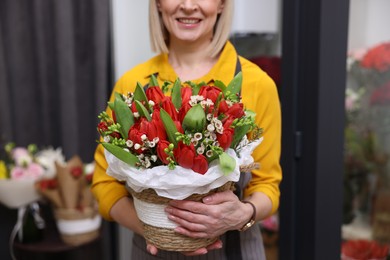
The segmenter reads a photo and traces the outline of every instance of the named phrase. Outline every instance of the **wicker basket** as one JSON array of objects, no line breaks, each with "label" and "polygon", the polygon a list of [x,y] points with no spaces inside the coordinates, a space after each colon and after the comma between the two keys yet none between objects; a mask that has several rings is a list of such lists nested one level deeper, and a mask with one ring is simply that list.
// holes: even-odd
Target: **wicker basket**
[{"label": "wicker basket", "polygon": [[[150,209],[153,210],[159,210],[163,211],[163,209],[170,200],[170,199],[158,196],[155,191],[151,189],[147,189],[139,193],[135,192],[128,187],[127,188],[132,195],[134,200],[137,213],[144,225],[144,236],[147,241],[160,249],[170,251],[192,251],[206,246],[216,241],[219,237],[211,238],[193,238],[181,235],[173,231],[173,228],[167,228],[154,226],[146,223],[142,216],[147,216],[153,213],[142,207],[138,202],[147,203],[153,205],[159,205],[161,209]],[[200,201],[205,197],[211,194],[227,190],[234,190],[234,182],[227,182],[226,184],[205,194],[195,194],[185,199],[187,200]]]}]

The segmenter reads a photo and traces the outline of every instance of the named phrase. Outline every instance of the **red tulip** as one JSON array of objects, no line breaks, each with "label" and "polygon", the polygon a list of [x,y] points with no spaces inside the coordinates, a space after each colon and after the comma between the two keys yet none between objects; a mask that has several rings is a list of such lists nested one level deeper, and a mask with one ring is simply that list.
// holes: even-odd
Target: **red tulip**
[{"label": "red tulip", "polygon": [[228,110],[229,108],[227,103],[226,100],[221,100],[219,104],[218,110],[219,114],[225,114]]},{"label": "red tulip", "polygon": [[213,102],[215,103],[218,97],[221,92],[222,91],[218,88],[214,86],[202,86],[198,94],[199,95],[203,96],[205,99],[209,99]]},{"label": "red tulip", "polygon": [[179,142],[178,146],[175,150],[174,153],[177,163],[181,166],[185,168],[191,169],[193,165],[195,156],[196,154],[193,144],[188,145],[190,146],[184,144],[183,142]]},{"label": "red tulip", "polygon": [[154,139],[156,137],[158,137],[158,133],[156,125],[151,121],[150,122],[145,118],[141,118],[139,124],[139,131],[145,134],[150,141]]},{"label": "red tulip", "polygon": [[[132,141],[134,145],[137,144],[142,145],[143,143],[142,139],[141,138],[142,135],[146,134],[145,132],[141,132],[139,129],[140,125],[137,123],[130,128],[128,135],[128,139]],[[140,149],[134,149],[135,152],[139,154],[143,153],[142,152],[142,150]]]},{"label": "red tulip", "polygon": [[229,148],[233,140],[234,133],[234,129],[230,128],[225,128],[227,129],[224,129],[222,134],[217,134],[217,140],[220,146],[223,150],[225,150]]},{"label": "red tulip", "polygon": [[156,147],[158,157],[165,165],[169,164],[169,161],[167,160],[168,156],[166,152],[164,150],[168,147],[170,143],[168,141],[164,140],[160,140],[157,144],[157,149]]},{"label": "red tulip", "polygon": [[223,128],[226,129],[231,128],[232,123],[234,122],[234,118],[230,117],[229,117],[223,120]]},{"label": "red tulip", "polygon": [[145,92],[148,99],[148,100],[152,100],[156,105],[161,103],[165,97],[165,96],[161,89],[157,86],[150,86]]},{"label": "red tulip", "polygon": [[136,102],[132,102],[131,107],[132,114],[133,113],[138,112],[137,108],[136,107]]},{"label": "red tulip", "polygon": [[178,118],[180,122],[183,122],[183,120],[188,111],[193,107],[187,102],[188,103],[183,103],[182,106],[179,111]]},{"label": "red tulip", "polygon": [[245,115],[243,103],[235,103],[226,111],[226,115],[227,115],[234,118],[240,118],[244,116]]},{"label": "red tulip", "polygon": [[161,103],[161,107],[169,114],[172,119],[172,120],[177,121],[178,119],[178,113],[174,105],[169,97],[165,97],[162,101]]},{"label": "red tulip", "polygon": [[182,103],[182,107],[184,104],[188,104],[190,100],[190,98],[192,95],[192,89],[189,87],[185,87],[181,88],[181,93]]},{"label": "red tulip", "polygon": [[204,174],[207,172],[208,168],[208,163],[206,157],[200,154],[194,158],[192,169],[192,170],[203,175]]},{"label": "red tulip", "polygon": [[178,132],[184,134],[184,130],[180,122],[178,121],[174,121],[174,123],[176,127]]},{"label": "red tulip", "polygon": [[152,121],[155,126],[157,130],[157,136],[158,136],[160,140],[167,140],[167,136],[164,125],[160,117],[160,111],[157,109],[155,109],[152,115]]}]

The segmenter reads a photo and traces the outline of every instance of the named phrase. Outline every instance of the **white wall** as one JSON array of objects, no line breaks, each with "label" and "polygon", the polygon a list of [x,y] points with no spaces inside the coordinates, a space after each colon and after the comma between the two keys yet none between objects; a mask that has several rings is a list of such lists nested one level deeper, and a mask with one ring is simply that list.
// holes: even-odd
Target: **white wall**
[{"label": "white wall", "polygon": [[351,50],[371,47],[381,42],[390,40],[390,29],[388,28],[390,24],[390,17],[389,13],[390,9],[390,0],[350,0],[349,34],[348,49]]},{"label": "white wall", "polygon": [[112,0],[113,34],[114,63],[115,69],[115,79],[117,79],[128,70],[139,63],[145,61],[154,55],[150,50],[148,22],[148,5],[149,1],[145,0]]},{"label": "white wall", "polygon": [[[150,49],[148,22],[148,5],[149,1],[145,0],[112,0],[113,26],[113,41],[114,55],[115,77],[116,80],[125,72],[137,64],[150,58],[155,55]],[[236,10],[233,23],[233,31],[252,32],[278,32],[280,25],[280,21],[279,17],[281,2],[283,0],[235,0]]]}]

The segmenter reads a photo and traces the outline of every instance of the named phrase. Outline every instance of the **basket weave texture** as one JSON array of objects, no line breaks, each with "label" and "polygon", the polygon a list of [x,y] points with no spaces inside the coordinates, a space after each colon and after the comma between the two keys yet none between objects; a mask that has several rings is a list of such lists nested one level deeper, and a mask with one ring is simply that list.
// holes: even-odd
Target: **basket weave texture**
[{"label": "basket weave texture", "polygon": [[[154,245],[158,248],[163,250],[172,251],[193,251],[200,248],[205,247],[216,241],[219,237],[211,238],[193,238],[182,235],[177,233],[173,231],[173,229],[157,227],[144,223],[144,237],[149,243]],[[132,196],[138,199],[149,203],[160,204],[167,204],[171,199],[159,196],[153,189],[147,189],[140,192],[134,192],[131,188],[127,187]],[[200,201],[205,197],[214,193],[234,189],[234,182],[228,182],[220,187],[212,190],[205,194],[193,194],[185,200]]]}]

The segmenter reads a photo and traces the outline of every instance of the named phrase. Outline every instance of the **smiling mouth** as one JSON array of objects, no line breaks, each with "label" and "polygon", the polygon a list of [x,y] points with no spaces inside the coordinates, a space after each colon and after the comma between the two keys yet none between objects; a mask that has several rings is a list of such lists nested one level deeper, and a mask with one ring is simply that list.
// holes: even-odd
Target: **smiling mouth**
[{"label": "smiling mouth", "polygon": [[178,18],[177,21],[181,22],[179,23],[188,24],[196,24],[200,22],[201,21],[200,19],[190,18]]}]

